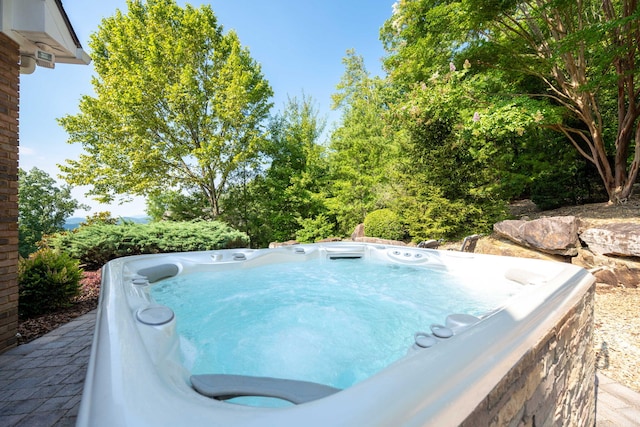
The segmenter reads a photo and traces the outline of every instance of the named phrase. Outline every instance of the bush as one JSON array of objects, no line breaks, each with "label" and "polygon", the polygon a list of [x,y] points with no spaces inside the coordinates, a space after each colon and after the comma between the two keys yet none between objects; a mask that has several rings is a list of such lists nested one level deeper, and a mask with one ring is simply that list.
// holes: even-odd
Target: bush
[{"label": "bush", "polygon": [[391,210],[389,209],[380,209],[370,213],[365,217],[364,224],[365,234],[369,237],[374,237],[393,240],[402,240],[405,234],[403,225],[400,216]]},{"label": "bush", "polygon": [[334,226],[325,215],[321,214],[314,218],[299,219],[298,222],[301,227],[303,227],[296,232],[296,240],[302,243],[311,243],[327,238],[332,235]]},{"label": "bush", "polygon": [[243,233],[231,228],[224,223],[213,221],[196,221],[192,222],[158,222],[147,224],[126,223],[120,224],[96,223],[79,227],[71,232],[63,233],[51,237],[48,242],[51,247],[61,250],[80,260],[87,269],[95,270],[114,258],[132,255],[222,249],[244,247],[248,246],[248,237]]},{"label": "bush", "polygon": [[566,165],[565,169],[557,169],[542,171],[533,181],[531,185],[531,199],[540,209],[545,210],[555,209],[564,206],[608,201],[608,196],[595,167],[580,159]]},{"label": "bush", "polygon": [[82,271],[79,267],[79,261],[66,254],[46,248],[33,253],[27,258],[21,258],[19,262],[18,276],[19,294],[19,317],[31,317],[50,312],[69,306],[74,298],[79,294]]}]

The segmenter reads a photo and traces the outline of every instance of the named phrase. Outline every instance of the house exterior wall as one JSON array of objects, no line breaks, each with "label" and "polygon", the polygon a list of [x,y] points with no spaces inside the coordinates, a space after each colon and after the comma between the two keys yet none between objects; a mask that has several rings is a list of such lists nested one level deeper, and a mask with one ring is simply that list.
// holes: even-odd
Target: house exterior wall
[{"label": "house exterior wall", "polygon": [[17,280],[18,260],[18,140],[19,96],[19,45],[3,33],[0,33],[0,352],[16,345],[16,336],[18,324],[18,284]]}]

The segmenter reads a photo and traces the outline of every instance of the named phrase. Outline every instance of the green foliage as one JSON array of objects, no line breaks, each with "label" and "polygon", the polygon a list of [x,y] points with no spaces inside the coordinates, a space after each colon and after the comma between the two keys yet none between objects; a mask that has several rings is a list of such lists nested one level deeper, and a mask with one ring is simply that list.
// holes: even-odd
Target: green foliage
[{"label": "green foliage", "polygon": [[450,200],[442,196],[442,192],[440,188],[420,184],[418,179],[405,189],[404,197],[397,198],[395,209],[402,215],[412,241],[417,243],[423,240],[440,238],[451,239],[458,239],[470,234],[490,232],[491,228],[494,223],[506,218],[506,203],[501,201],[488,199]]},{"label": "green foliage", "polygon": [[296,233],[296,241],[303,243],[312,243],[329,237],[333,235],[334,224],[330,222],[327,216],[321,214],[313,218],[309,218],[297,220],[301,227]]},{"label": "green foliage", "polygon": [[268,245],[270,241],[286,241],[294,238],[300,226],[298,218],[312,218],[324,212],[322,186],[326,179],[326,161],[324,157],[324,149],[318,142],[324,127],[324,120],[318,117],[318,112],[311,98],[303,95],[301,99],[289,98],[283,113],[273,118],[271,122],[269,143],[265,146],[265,161],[269,161],[268,167],[264,173],[257,174],[250,183],[243,175],[238,184],[224,201],[224,217],[228,222],[241,229],[245,229],[251,237],[252,245],[259,247]]},{"label": "green foliage", "polygon": [[364,224],[365,234],[370,237],[374,237],[393,240],[401,240],[404,238],[405,232],[402,221],[399,215],[390,209],[380,209],[365,215]]},{"label": "green foliage", "polygon": [[599,179],[597,172],[594,167],[582,159],[569,158],[565,163],[565,167],[554,169],[543,169],[533,180],[531,186],[531,199],[540,209],[547,210],[569,205],[575,205],[587,203],[606,202],[606,194],[601,187],[602,183]]},{"label": "green foliage", "polygon": [[90,39],[93,63],[97,74],[93,81],[95,97],[84,95],[79,104],[80,113],[60,119],[61,124],[69,134],[69,143],[81,143],[85,151],[78,160],[69,160],[61,168],[68,183],[93,186],[89,193],[107,203],[119,195],[153,195],[171,190],[189,193],[195,190],[205,196],[210,213],[220,215],[219,203],[237,169],[258,156],[265,139],[263,125],[271,106],[272,90],[262,74],[260,65],[252,59],[247,49],[242,47],[235,31],[224,33],[209,5],[194,8],[191,4],[180,8],[174,0],[127,0],[128,13],[117,12],[113,17],[105,18]]},{"label": "green foliage", "polygon": [[19,253],[21,257],[26,257],[38,249],[38,244],[43,236],[63,230],[66,218],[72,215],[76,209],[88,208],[71,197],[71,188],[64,185],[58,188],[54,179],[45,172],[35,167],[27,172],[19,168],[18,178],[19,188],[18,196],[19,218]]},{"label": "green foliage", "polygon": [[127,223],[119,225],[98,223],[88,226],[83,226],[71,232],[63,233],[51,237],[49,243],[53,248],[63,251],[80,260],[88,269],[97,269],[112,259],[123,256],[172,252],[197,251],[243,247],[248,244],[248,239],[245,234],[231,228],[220,222],[195,221],[193,222],[158,222],[146,224]]},{"label": "green foliage", "polygon": [[85,221],[80,224],[80,226],[90,226],[96,224],[109,224],[114,225],[118,223],[118,219],[112,217],[111,212],[107,211],[101,211],[103,212],[98,212],[86,218]]},{"label": "green foliage", "polygon": [[339,126],[332,132],[329,149],[329,174],[328,197],[325,203],[329,211],[336,219],[342,234],[350,233],[356,225],[362,222],[366,213],[386,205],[389,194],[393,192],[390,188],[397,167],[399,147],[392,136],[386,120],[392,95],[386,82],[379,78],[371,78],[364,65],[364,60],[350,49],[343,61],[345,72],[337,88],[338,92],[332,96],[334,103],[333,107],[341,109],[342,114]]},{"label": "green foliage", "polygon": [[385,67],[394,83],[404,87],[408,87],[418,82],[426,82],[444,64],[448,64],[455,52],[463,50],[469,34],[468,18],[464,14],[463,2],[454,0],[398,0],[394,6],[394,13],[381,30],[381,38],[389,55],[384,59]]},{"label": "green foliage", "polygon": [[205,195],[201,192],[196,191],[186,194],[182,192],[168,190],[163,192],[151,195],[147,199],[147,208],[146,213],[150,216],[152,221],[159,221],[163,220],[176,221],[189,221],[199,219],[213,219],[214,217]]},{"label": "green foliage", "polygon": [[45,248],[33,253],[27,258],[21,258],[19,262],[18,276],[19,296],[19,314],[23,319],[54,311],[68,306],[79,293],[82,274],[78,260],[71,258],[68,254]]},{"label": "green foliage", "polygon": [[[521,135],[528,132],[527,115],[535,119],[535,127],[556,130],[586,159],[595,165],[611,201],[624,200],[631,192],[639,174],[640,152],[635,146],[640,136],[640,108],[636,88],[640,72],[639,62],[640,12],[635,0],[605,0],[524,2],[515,0],[399,0],[394,7],[394,14],[382,28],[382,38],[389,54],[384,63],[394,84],[406,91],[440,77],[444,65],[450,61],[451,73],[471,70],[478,77],[485,76],[497,83],[469,93],[482,117],[495,133],[485,134],[478,141],[491,142],[488,152],[500,161],[508,160],[509,152],[504,157],[493,149],[507,146],[490,141],[496,135],[506,143],[505,134],[515,131]],[[476,80],[475,88],[480,89]]]}]

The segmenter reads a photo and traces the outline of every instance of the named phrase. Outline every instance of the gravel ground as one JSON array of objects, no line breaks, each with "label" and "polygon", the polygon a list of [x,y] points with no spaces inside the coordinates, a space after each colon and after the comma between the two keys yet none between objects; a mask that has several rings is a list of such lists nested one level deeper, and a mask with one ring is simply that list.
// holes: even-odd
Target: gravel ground
[{"label": "gravel ground", "polygon": [[597,367],[604,375],[640,393],[640,289],[628,288],[614,288],[598,285],[596,290],[595,305],[595,322],[594,345]]},{"label": "gravel ground", "polygon": [[[603,284],[597,284],[595,302],[595,318],[594,349],[597,359],[597,368],[606,376],[640,393],[640,289],[636,288],[611,287]],[[583,228],[600,225],[605,223],[620,222],[640,224],[640,184],[636,186],[635,193],[625,204],[611,205],[604,203],[598,203],[564,207],[551,211],[535,211],[535,205],[523,203],[519,207],[522,213],[532,219],[543,216],[570,215],[578,217],[581,221]]]}]

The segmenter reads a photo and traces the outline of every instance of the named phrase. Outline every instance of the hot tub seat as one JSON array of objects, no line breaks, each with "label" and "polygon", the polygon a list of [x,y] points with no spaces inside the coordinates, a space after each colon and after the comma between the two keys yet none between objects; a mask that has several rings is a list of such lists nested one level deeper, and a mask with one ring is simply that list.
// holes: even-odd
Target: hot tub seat
[{"label": "hot tub seat", "polygon": [[279,398],[295,404],[305,403],[325,397],[340,391],[340,389],[325,385],[311,382],[276,378],[223,374],[204,374],[191,376],[191,384],[196,391],[203,395],[220,400],[226,400],[238,397],[250,396]]}]

